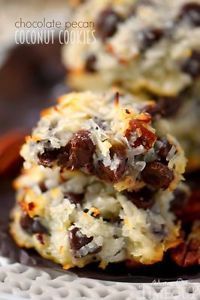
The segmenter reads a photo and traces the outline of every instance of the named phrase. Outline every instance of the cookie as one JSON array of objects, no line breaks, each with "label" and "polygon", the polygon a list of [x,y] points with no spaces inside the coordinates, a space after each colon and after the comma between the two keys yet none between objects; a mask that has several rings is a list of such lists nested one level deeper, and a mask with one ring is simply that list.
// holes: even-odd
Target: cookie
[{"label": "cookie", "polygon": [[115,263],[128,260],[138,264],[148,265],[161,261],[165,252],[181,243],[180,232],[180,225],[170,207],[176,193],[169,191],[156,191],[146,187],[137,192],[119,192],[114,189],[112,184],[100,180],[94,176],[84,174],[78,171],[66,171],[64,177],[60,176],[59,168],[49,169],[42,166],[35,166],[28,170],[23,170],[22,174],[15,182],[15,187],[17,191],[17,202],[11,214],[11,220],[10,231],[14,239],[19,246],[25,248],[33,248],[43,257],[62,265],[66,270],[75,266],[82,267],[93,262],[99,262],[99,267],[104,268],[110,263]]},{"label": "cookie", "polygon": [[25,144],[22,148],[21,154],[25,160],[24,168],[28,168],[33,165],[41,165],[47,168],[59,167],[60,173],[63,174],[67,171],[72,170],[80,171],[93,176],[108,183],[112,183],[116,191],[131,190],[137,191],[146,186],[156,190],[167,189],[171,190],[175,189],[180,180],[185,169],[186,160],[183,152],[179,144],[172,136],[164,134],[159,135],[153,124],[151,115],[147,112],[152,110],[155,104],[152,102],[141,102],[129,94],[123,95],[110,91],[111,92],[99,93],[86,92],[80,93],[73,93],[62,96],[58,101],[57,105],[43,112],[40,120],[30,137],[28,137]]},{"label": "cookie", "polygon": [[[200,68],[200,5],[199,1],[181,0],[175,1],[171,0],[161,1],[157,0],[137,1],[121,0],[123,1],[109,0],[102,1],[94,0],[89,0],[80,5],[76,10],[73,20],[78,21],[83,20],[92,26],[85,28],[73,28],[73,34],[79,37],[78,41],[71,43],[64,48],[63,55],[63,59],[69,71],[68,76],[68,83],[74,88],[82,90],[86,89],[103,90],[113,85],[117,85],[132,92],[136,92],[147,91],[157,95],[174,97],[186,88],[192,85],[195,80],[199,82]],[[93,36],[88,42],[85,36]]]}]

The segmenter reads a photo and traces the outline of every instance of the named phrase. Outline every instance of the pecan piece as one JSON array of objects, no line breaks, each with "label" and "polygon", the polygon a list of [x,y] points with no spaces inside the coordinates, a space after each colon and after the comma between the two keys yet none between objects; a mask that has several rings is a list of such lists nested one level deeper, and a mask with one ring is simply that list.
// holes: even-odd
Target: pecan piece
[{"label": "pecan piece", "polygon": [[200,223],[194,223],[192,230],[187,239],[180,244],[179,246],[174,249],[171,250],[170,253],[172,260],[178,265],[182,267],[187,267],[196,265],[200,265]]},{"label": "pecan piece", "polygon": [[193,190],[190,196],[184,196],[188,198],[184,200],[184,197],[183,200],[181,208],[180,206],[176,207],[179,204],[175,204],[177,203],[176,199],[174,204],[172,201],[172,208],[175,213],[184,223],[193,221],[198,220],[200,219],[200,190]]},{"label": "pecan piece", "polygon": [[[137,147],[141,145],[143,145],[145,149],[149,150],[150,149],[151,149],[157,138],[155,134],[146,128],[143,123],[144,123],[143,121],[139,120],[131,120],[129,124],[129,128],[126,130],[125,135],[129,142],[132,147]],[[137,138],[133,143],[131,140],[132,136],[135,132],[136,133],[138,137]]]}]

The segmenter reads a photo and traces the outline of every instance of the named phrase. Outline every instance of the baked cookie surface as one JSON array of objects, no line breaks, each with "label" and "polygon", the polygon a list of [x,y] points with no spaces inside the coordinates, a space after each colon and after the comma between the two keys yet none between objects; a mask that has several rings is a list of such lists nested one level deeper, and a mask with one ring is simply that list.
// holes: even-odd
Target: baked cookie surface
[{"label": "baked cookie surface", "polygon": [[[74,20],[82,20],[91,22],[95,25],[85,30],[94,34],[95,38],[88,43],[83,38],[80,42],[68,44],[63,51],[63,59],[68,69],[67,83],[74,88],[80,90],[90,89],[97,90],[102,90],[113,85],[135,94],[139,94],[139,98],[143,100],[140,94],[145,94],[148,99],[152,99],[158,102],[159,110],[168,112],[163,117],[167,119],[167,131],[176,137],[181,144],[188,159],[188,171],[200,168],[200,137],[195,129],[199,127],[200,111],[200,100],[199,96],[200,92],[200,0],[171,0],[161,1],[157,0],[141,1],[134,1],[124,0],[120,1],[110,0],[101,1],[95,0],[89,0],[75,8]],[[83,36],[83,29],[73,29],[77,35]]]},{"label": "baked cookie surface", "polygon": [[200,4],[199,0],[194,1],[186,0],[181,0],[175,1],[171,0],[161,1],[157,0],[143,1],[131,1],[125,0],[121,1],[109,0],[102,1],[93,0],[85,2],[77,8],[73,20],[78,21],[83,20],[95,24],[85,30],[88,32],[92,32],[95,37],[89,42],[84,41],[83,28],[73,29],[74,33],[79,34],[82,41],[67,45],[63,52],[63,58],[69,70],[68,82],[75,88],[82,89],[104,89],[114,84],[118,85],[129,91],[136,92],[147,91],[157,95],[176,96],[187,87],[193,84],[194,80],[199,82],[200,68]]},{"label": "baked cookie surface", "polygon": [[88,174],[93,175],[106,182],[111,182],[117,191],[129,190],[133,190],[137,191],[145,186],[149,186],[155,190],[164,189],[175,189],[183,174],[186,162],[182,149],[176,140],[172,136],[165,134],[159,136],[154,127],[151,116],[148,112],[152,110],[155,104],[152,102],[141,102],[132,96],[128,95],[121,95],[112,91],[110,92],[96,94],[91,92],[75,93],[68,94],[61,97],[57,105],[43,112],[40,121],[23,147],[21,153],[25,161],[24,167],[28,168],[32,165],[37,164],[50,168],[59,167],[61,173],[70,170],[78,170]]},{"label": "baked cookie surface", "polygon": [[[100,181],[93,176],[89,176],[77,171],[68,171],[62,178],[58,169],[47,169],[42,166],[36,166],[28,170],[24,170],[21,176],[16,180],[15,185],[17,192],[17,203],[11,214],[12,220],[10,230],[15,241],[21,247],[36,249],[41,256],[60,264],[66,269],[76,266],[81,267],[92,262],[99,262],[100,267],[105,268],[108,263],[112,263],[129,260],[138,264],[152,264],[162,260],[164,253],[169,249],[175,247],[181,242],[180,233],[180,226],[171,210],[171,203],[175,197],[175,193],[168,191],[153,191],[146,188],[138,192],[121,193],[116,191],[111,184]],[[185,190],[183,185],[177,188]]]}]

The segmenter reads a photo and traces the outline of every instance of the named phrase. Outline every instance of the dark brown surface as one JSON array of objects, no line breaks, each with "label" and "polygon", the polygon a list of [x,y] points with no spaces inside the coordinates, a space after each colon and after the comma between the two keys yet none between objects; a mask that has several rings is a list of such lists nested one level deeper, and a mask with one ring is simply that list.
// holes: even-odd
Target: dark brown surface
[{"label": "dark brown surface", "polygon": [[[44,76],[49,84],[42,83],[37,79],[44,75],[39,74],[43,66],[42,61],[47,59],[49,63],[54,55],[56,56],[56,63],[60,64],[59,47],[55,45],[55,49],[50,49],[44,45],[41,50],[37,49],[33,50],[34,47],[16,49],[12,52],[10,57],[0,72],[0,133],[4,133],[17,127],[28,131],[35,123],[39,116],[39,111],[54,102],[57,96],[67,90],[60,81],[63,77],[53,75],[49,78],[54,78],[54,81],[48,80],[49,76]],[[110,266],[105,270],[97,269],[97,265],[93,265],[80,269],[74,269],[73,271],[80,276],[100,279],[105,280],[134,282],[151,282],[154,280],[168,280],[200,278],[200,274],[199,267],[189,268],[184,269],[177,266],[166,257],[165,261],[150,267],[131,268],[123,264],[114,264]],[[14,203],[15,199],[14,192],[12,188],[12,178],[18,173],[14,169],[8,174],[0,179],[0,199],[1,203],[0,216],[0,254],[10,258],[14,261],[16,261],[33,266],[41,266],[53,268],[66,273],[61,267],[42,258],[34,251],[27,251],[16,246],[8,234],[8,227],[9,213]],[[199,173],[195,178],[196,183],[199,179]],[[36,74],[32,65],[37,65],[36,70]],[[45,188],[41,182],[41,190]],[[52,65],[51,70],[55,70]],[[42,74],[46,73],[42,71]]]}]

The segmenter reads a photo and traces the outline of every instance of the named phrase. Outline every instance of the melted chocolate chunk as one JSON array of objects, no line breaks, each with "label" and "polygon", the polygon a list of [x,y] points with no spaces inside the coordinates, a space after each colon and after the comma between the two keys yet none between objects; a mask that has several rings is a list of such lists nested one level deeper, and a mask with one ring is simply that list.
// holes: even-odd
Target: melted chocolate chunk
[{"label": "melted chocolate chunk", "polygon": [[143,209],[147,209],[152,207],[154,203],[154,199],[153,198],[154,192],[146,187],[144,187],[144,188],[137,192],[134,191],[130,192],[127,191],[124,193],[127,198],[134,204],[139,208]]},{"label": "melted chocolate chunk", "polygon": [[168,168],[168,166],[156,161],[152,162],[150,162],[146,164],[146,166],[142,172],[141,171],[141,176],[144,182],[154,188],[159,189],[167,189],[174,178],[173,171]]},{"label": "melted chocolate chunk", "polygon": [[20,224],[23,230],[27,232],[29,234],[41,233],[48,234],[48,230],[47,229],[44,225],[42,225],[40,221],[37,217],[33,218],[31,218],[27,215],[23,215],[20,220]]},{"label": "melted chocolate chunk", "polygon": [[64,147],[60,148],[60,152],[57,159],[58,159],[58,165],[62,167],[69,168],[69,164],[70,148],[70,143],[69,143]]},{"label": "melted chocolate chunk", "polygon": [[41,154],[41,153],[38,154],[39,164],[43,165],[45,167],[51,167],[53,163],[57,158],[59,153],[59,149],[44,149],[44,153]]},{"label": "melted chocolate chunk", "polygon": [[143,52],[144,51],[153,46],[156,42],[160,41],[164,34],[163,30],[158,28],[148,28],[138,33],[138,39],[140,44],[140,48]]},{"label": "melted chocolate chunk", "polygon": [[44,182],[40,182],[42,183],[39,183],[39,187],[42,193],[45,193],[47,190],[47,188]]},{"label": "melted chocolate chunk", "polygon": [[196,26],[200,26],[200,4],[195,2],[189,2],[191,3],[186,3],[181,9],[181,11],[178,17],[179,20],[183,20],[190,23],[191,25]]},{"label": "melted chocolate chunk", "polygon": [[97,59],[95,55],[93,54],[89,54],[91,55],[87,56],[85,63],[85,70],[90,73],[94,73],[98,70],[96,70],[96,65]]},{"label": "melted chocolate chunk", "polygon": [[70,192],[66,193],[65,192],[64,197],[65,197],[69,199],[70,203],[77,205],[80,204],[80,206],[83,200],[84,194],[78,194]]},{"label": "melted chocolate chunk", "polygon": [[36,237],[41,244],[44,245],[45,244],[44,239],[44,235],[40,233],[39,232],[36,236]]},{"label": "melted chocolate chunk", "polygon": [[183,62],[181,66],[181,70],[185,73],[189,75],[193,78],[200,76],[200,52],[195,50],[194,50],[189,58],[188,58]]},{"label": "melted chocolate chunk", "polygon": [[160,162],[162,162],[164,164],[168,163],[167,161],[167,157],[170,150],[171,150],[172,146],[168,141],[166,138],[164,138],[160,140],[163,144],[159,150],[157,152],[158,157]]},{"label": "melted chocolate chunk", "polygon": [[93,237],[87,237],[86,235],[82,234],[79,228],[75,227],[69,231],[69,238],[70,246],[73,251],[74,255],[76,258],[80,258],[85,256],[89,254],[95,254],[101,251],[102,247],[98,246],[97,245],[92,248],[88,248],[87,251],[88,252],[81,253],[81,248],[85,246],[90,243],[93,239]]},{"label": "melted chocolate chunk", "polygon": [[71,249],[75,251],[79,250],[84,246],[90,243],[93,239],[93,237],[87,237],[86,235],[82,234],[79,228],[75,227],[69,231],[69,237],[70,245]]},{"label": "melted chocolate chunk", "polygon": [[83,168],[86,172],[91,172],[93,168],[93,155],[95,150],[95,146],[92,141],[89,135],[89,132],[85,130],[80,130],[80,131],[74,134],[74,135],[67,146],[63,148],[63,149],[59,155],[58,160],[58,164],[71,170]]},{"label": "melted chocolate chunk", "polygon": [[155,97],[154,95],[154,99],[156,100],[156,105],[154,106],[149,106],[146,111],[154,118],[158,118],[163,117],[169,118],[175,116],[179,110],[179,109],[181,106],[182,100],[181,102],[181,97],[174,98],[172,97]]},{"label": "melted chocolate chunk", "polygon": [[124,146],[120,144],[114,144],[110,150],[110,154],[111,160],[117,159],[116,160],[118,161],[118,165],[113,169],[112,170],[110,166],[105,166],[102,161],[99,161],[96,169],[96,173],[101,179],[112,182],[118,182],[123,176],[126,170],[126,161],[127,163],[126,151]]},{"label": "melted chocolate chunk", "polygon": [[99,37],[103,40],[104,40],[111,37],[116,33],[118,24],[123,21],[122,17],[117,14],[116,12],[109,8],[101,12],[96,21],[96,31]]}]

